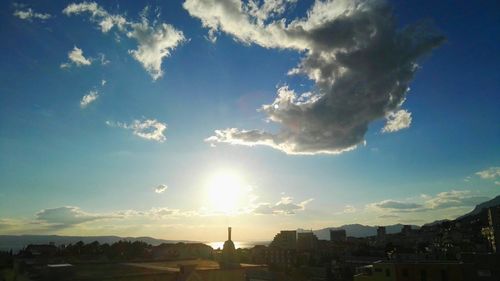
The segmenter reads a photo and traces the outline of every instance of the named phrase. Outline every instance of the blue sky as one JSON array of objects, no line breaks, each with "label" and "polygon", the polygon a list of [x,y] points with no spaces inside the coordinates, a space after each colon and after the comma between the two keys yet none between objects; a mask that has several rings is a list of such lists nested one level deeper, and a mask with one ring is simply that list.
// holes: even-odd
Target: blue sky
[{"label": "blue sky", "polygon": [[[349,223],[378,224],[407,223],[421,224],[443,218],[455,218],[500,193],[500,157],[498,42],[500,6],[494,0],[480,4],[451,1],[335,1],[268,1],[254,5],[232,1],[189,0],[185,1],[117,2],[2,2],[0,12],[2,44],[0,75],[0,233],[28,233],[148,235],[163,238],[203,240],[223,239],[225,226],[231,223],[242,240],[269,239],[277,230],[288,228],[319,228]],[[372,44],[377,35],[362,35],[366,27],[384,31],[386,7],[392,7],[396,30],[389,29],[378,45]],[[368,99],[387,97],[387,88],[371,82],[381,81],[410,87],[395,91],[382,107]],[[426,20],[423,32],[400,37],[404,27]],[[349,73],[361,73],[375,64],[388,71],[358,77]],[[317,72],[341,65],[336,75]],[[356,48],[373,52],[367,57],[350,51]],[[414,74],[407,76],[413,63],[420,65]],[[373,22],[356,21],[356,16],[365,17]],[[392,59],[401,61],[398,68],[389,63]],[[351,89],[367,94],[360,99]],[[275,26],[284,18],[286,27]],[[298,75],[286,74],[299,67]],[[357,38],[355,48],[348,38]],[[340,29],[334,24],[346,20]],[[391,40],[402,43],[395,48]],[[348,51],[343,62],[341,52]]]}]

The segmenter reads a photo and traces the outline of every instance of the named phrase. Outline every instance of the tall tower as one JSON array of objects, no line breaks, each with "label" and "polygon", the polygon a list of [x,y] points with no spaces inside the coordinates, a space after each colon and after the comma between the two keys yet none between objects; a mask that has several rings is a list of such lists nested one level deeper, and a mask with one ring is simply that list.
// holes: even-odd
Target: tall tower
[{"label": "tall tower", "polygon": [[221,267],[226,268],[234,268],[240,266],[237,262],[236,251],[235,246],[232,240],[231,241],[231,236],[232,228],[228,226],[228,240],[224,242],[222,253]]}]

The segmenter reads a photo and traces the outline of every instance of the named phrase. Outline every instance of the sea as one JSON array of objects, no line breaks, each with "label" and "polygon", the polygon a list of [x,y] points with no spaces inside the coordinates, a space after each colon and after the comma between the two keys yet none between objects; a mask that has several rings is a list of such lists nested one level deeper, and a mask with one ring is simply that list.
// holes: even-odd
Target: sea
[{"label": "sea", "polygon": [[[269,245],[270,241],[233,241],[234,244],[236,249],[241,248],[243,249],[248,248],[252,248],[257,245],[265,245],[265,246]],[[203,242],[206,244],[210,246],[214,249],[222,249],[223,247],[224,241],[217,241],[213,242]]]}]

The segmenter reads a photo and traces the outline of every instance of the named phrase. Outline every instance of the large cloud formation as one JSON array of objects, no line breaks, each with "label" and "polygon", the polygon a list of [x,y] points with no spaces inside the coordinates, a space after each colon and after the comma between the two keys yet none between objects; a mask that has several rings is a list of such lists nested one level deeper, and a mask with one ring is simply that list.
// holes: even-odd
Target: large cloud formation
[{"label": "large cloud formation", "polygon": [[390,124],[384,132],[392,132],[409,126],[411,121],[409,113],[401,109],[411,82],[418,68],[417,60],[444,42],[445,38],[424,21],[401,29],[397,28],[392,9],[384,0],[357,0],[315,1],[305,17],[288,21],[280,16],[291,1],[265,1],[259,4],[256,0],[245,4],[240,0],[186,0],[183,6],[192,16],[200,19],[203,26],[209,29],[209,36],[214,42],[218,33],[225,32],[244,44],[257,44],[263,47],[296,50],[304,55],[298,66],[290,71],[290,75],[305,75],[316,83],[314,92],[298,93],[286,86],[279,88],[274,103],[262,106],[260,110],[266,114],[269,120],[281,125],[280,132],[272,133],[259,130],[243,130],[234,128],[218,130],[207,141],[213,143],[226,143],[248,145],[266,145],[291,154],[313,154],[322,153],[335,154],[354,149],[358,145],[364,142],[364,137],[369,125],[372,121],[386,117]]},{"label": "large cloud formation", "polygon": [[136,40],[138,45],[136,50],[128,50],[133,58],[140,62],[144,68],[151,76],[155,81],[163,75],[162,64],[163,59],[169,57],[173,49],[186,40],[182,31],[176,29],[172,25],[155,21],[151,24],[147,17],[148,7],[144,9],[140,16],[141,20],[138,22],[127,20],[124,16],[117,14],[111,14],[94,2],[83,2],[78,4],[74,3],[69,5],[63,10],[63,14],[68,16],[86,13],[90,14],[91,21],[97,23],[103,33],[107,33],[114,28],[120,33],[124,33],[128,37]]}]

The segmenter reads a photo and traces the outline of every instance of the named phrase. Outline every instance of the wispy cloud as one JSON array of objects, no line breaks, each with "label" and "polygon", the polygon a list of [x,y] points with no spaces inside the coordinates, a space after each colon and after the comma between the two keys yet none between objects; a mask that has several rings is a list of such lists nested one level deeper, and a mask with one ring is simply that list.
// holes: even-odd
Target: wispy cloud
[{"label": "wispy cloud", "polygon": [[347,214],[351,214],[356,212],[357,210],[354,206],[350,205],[346,205],[344,208],[343,213]]},{"label": "wispy cloud", "polygon": [[89,93],[83,96],[80,102],[80,106],[81,108],[85,108],[90,104],[96,100],[99,96],[99,92],[95,90],[91,90],[93,91],[89,91]]},{"label": "wispy cloud", "polygon": [[163,60],[171,55],[171,52],[179,45],[187,39],[184,36],[183,32],[166,23],[160,23],[156,21],[150,22],[147,17],[149,9],[146,7],[141,14],[141,20],[138,22],[127,20],[123,15],[117,14],[111,14],[94,2],[85,2],[77,4],[75,3],[70,4],[63,10],[63,14],[68,16],[86,13],[90,14],[90,19],[99,25],[100,29],[103,33],[107,33],[114,28],[120,33],[124,34],[129,38],[134,39],[137,43],[137,49],[128,50],[132,57],[138,61],[151,76],[155,80],[159,79],[163,74],[162,65]]},{"label": "wispy cloud", "polygon": [[483,179],[493,180],[499,178],[500,178],[500,167],[491,167],[487,169],[482,171],[476,172],[476,175]]},{"label": "wispy cloud", "polygon": [[426,205],[432,209],[440,209],[453,207],[457,207],[474,206],[485,201],[490,198],[483,196],[477,196],[471,195],[471,192],[466,190],[452,190],[450,191],[438,193],[435,197],[430,199],[426,201]]},{"label": "wispy cloud", "polygon": [[111,61],[107,59],[105,55],[106,54],[100,53],[99,53],[97,58],[101,64],[102,65],[108,65],[110,62]]},{"label": "wispy cloud", "polygon": [[88,213],[81,210],[80,208],[72,206],[65,206],[63,207],[54,208],[48,209],[44,209],[38,212],[35,216],[37,221],[45,223],[49,226],[55,228],[65,228],[73,226],[87,222],[99,220],[113,218],[117,217],[113,215],[104,215]]},{"label": "wispy cloud", "polygon": [[37,20],[41,20],[43,21],[48,19],[52,17],[50,14],[46,13],[39,13],[30,8],[26,8],[28,9],[20,10],[22,9],[16,9],[13,14],[13,15],[20,19],[30,21]]},{"label": "wispy cloud", "polygon": [[408,111],[400,111],[415,73],[418,69],[417,61],[444,41],[444,37],[427,23],[419,23],[402,29],[397,26],[390,5],[383,1],[315,1],[305,17],[291,20],[279,17],[288,6],[290,1],[250,1],[186,0],[183,5],[190,15],[201,20],[202,25],[208,29],[210,38],[215,39],[216,35],[223,32],[245,44],[256,44],[267,48],[290,49],[305,55],[297,67],[289,71],[290,75],[304,75],[315,82],[315,93],[297,93],[286,85],[279,88],[274,102],[261,106],[260,111],[267,115],[268,120],[280,124],[280,130],[276,133],[259,130],[225,129],[217,130],[214,135],[206,139],[210,143],[226,143],[252,146],[257,145],[269,146],[289,154],[336,154],[351,150],[365,143],[364,137],[370,123],[387,116],[389,123],[386,131],[395,131],[409,126],[412,118]]},{"label": "wispy cloud", "polygon": [[394,215],[388,214],[390,215],[381,215],[377,217],[379,218],[386,219],[390,219],[399,218],[399,217],[398,215]]},{"label": "wispy cloud", "polygon": [[398,201],[394,200],[383,200],[383,201],[375,203],[372,204],[372,206],[380,209],[401,210],[413,210],[418,209],[424,207],[422,206],[424,205],[415,203]]},{"label": "wispy cloud", "polygon": [[166,138],[164,134],[167,128],[167,124],[160,122],[155,119],[147,119],[143,120],[135,120],[130,123],[124,123],[118,122],[106,121],[106,124],[111,127],[117,127],[129,130],[132,130],[133,134],[139,137],[149,140],[160,142],[165,142]]},{"label": "wispy cloud", "polygon": [[435,210],[439,210],[451,208],[457,208],[472,207],[489,199],[489,197],[472,195],[470,191],[466,190],[451,190],[449,191],[439,193],[434,196],[425,195],[421,197],[422,202],[406,201],[388,200],[372,203],[367,205],[367,208],[382,211],[387,211],[395,213],[420,212]]},{"label": "wispy cloud", "polygon": [[278,202],[274,204],[266,203],[258,203],[255,207],[252,212],[255,214],[265,215],[266,214],[279,214],[292,215],[299,211],[305,210],[307,204],[311,202],[314,199],[308,199],[298,203],[294,203],[292,197],[282,197]]},{"label": "wispy cloud", "polygon": [[158,185],[158,186],[154,188],[154,191],[157,193],[162,193],[166,191],[168,187],[166,186],[168,185],[162,184]]}]

